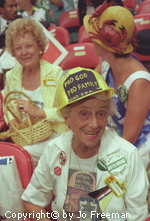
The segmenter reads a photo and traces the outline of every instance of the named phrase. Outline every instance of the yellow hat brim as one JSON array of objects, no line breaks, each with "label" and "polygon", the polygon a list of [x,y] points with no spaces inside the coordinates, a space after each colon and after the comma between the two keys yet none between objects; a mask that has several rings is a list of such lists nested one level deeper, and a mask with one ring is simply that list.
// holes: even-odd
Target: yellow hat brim
[{"label": "yellow hat brim", "polygon": [[[93,29],[92,23],[89,23],[89,21],[90,15],[86,15],[85,17],[84,15],[83,23],[86,30],[89,36],[89,37],[93,36],[90,32],[96,33],[94,27]],[[96,38],[91,38],[102,47],[105,49],[106,49],[114,53],[116,53],[113,49],[105,44],[100,40]],[[122,53],[125,54],[132,52],[134,49],[131,43],[127,44],[129,45],[124,46],[125,50],[122,50]],[[97,19],[98,18],[96,18],[92,19],[93,22],[96,23]]]},{"label": "yellow hat brim", "polygon": [[[109,97],[111,98],[112,97],[114,93],[114,89],[113,88],[109,88],[107,84],[104,80],[100,74],[93,70],[85,68],[77,67],[76,68],[70,69],[66,75],[62,77],[62,78],[58,86],[57,91],[57,96],[59,107],[57,108],[57,112],[60,116],[60,112],[62,108],[68,105],[78,101],[85,98],[89,97],[96,94],[101,93],[106,91],[107,92]],[[85,70],[88,71],[93,72],[101,89],[91,93],[89,93],[80,97],[78,99],[72,100],[70,103],[69,101],[66,93],[64,89],[64,82],[68,76],[72,76],[70,75],[76,73],[81,70]]]}]

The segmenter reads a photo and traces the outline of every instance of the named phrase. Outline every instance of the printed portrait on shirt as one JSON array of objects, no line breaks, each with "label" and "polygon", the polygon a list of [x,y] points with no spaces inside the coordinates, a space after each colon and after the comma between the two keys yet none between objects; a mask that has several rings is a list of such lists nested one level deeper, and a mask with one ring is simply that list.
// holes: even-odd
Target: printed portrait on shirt
[{"label": "printed portrait on shirt", "polygon": [[[96,173],[89,172],[85,171],[81,171],[72,169],[69,170],[68,183],[67,194],[66,199],[64,205],[64,209],[66,213],[72,212],[77,218],[78,214],[78,203],[79,197],[88,197],[88,192],[91,192],[95,190],[96,188]],[[75,218],[74,220],[76,220]]]}]

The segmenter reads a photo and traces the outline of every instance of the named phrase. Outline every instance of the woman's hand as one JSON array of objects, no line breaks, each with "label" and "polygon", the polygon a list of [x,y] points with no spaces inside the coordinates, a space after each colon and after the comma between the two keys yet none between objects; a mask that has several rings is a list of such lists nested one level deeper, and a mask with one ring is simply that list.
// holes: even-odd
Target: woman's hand
[{"label": "woman's hand", "polygon": [[13,103],[17,103],[17,108],[20,113],[25,112],[29,114],[30,116],[36,118],[34,117],[45,118],[46,116],[45,111],[43,110],[41,110],[36,107],[29,101],[23,100],[24,99],[19,99],[17,100]]},{"label": "woman's hand", "polygon": [[[14,119],[10,121],[13,125],[14,126],[16,127],[19,126],[20,123],[19,123],[17,119]],[[14,129],[10,126],[9,129],[10,130]]]}]

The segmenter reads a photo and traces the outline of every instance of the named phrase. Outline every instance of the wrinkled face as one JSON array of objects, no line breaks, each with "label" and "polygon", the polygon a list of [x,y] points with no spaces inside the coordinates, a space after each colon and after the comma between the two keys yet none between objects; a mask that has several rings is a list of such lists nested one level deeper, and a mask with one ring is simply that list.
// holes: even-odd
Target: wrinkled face
[{"label": "wrinkled face", "polygon": [[1,7],[0,10],[0,12],[3,18],[8,21],[11,21],[15,19],[17,15],[17,4],[16,0],[5,0],[4,8]]},{"label": "wrinkled face", "polygon": [[39,63],[40,48],[34,38],[32,34],[30,33],[28,33],[23,36],[20,35],[16,37],[13,40],[14,53],[15,57],[20,64],[25,68],[31,68],[36,67]]},{"label": "wrinkled face", "polygon": [[72,107],[70,112],[70,116],[65,119],[65,121],[68,127],[73,131],[75,139],[73,141],[74,143],[72,144],[73,146],[75,142],[80,148],[86,148],[84,147],[93,148],[99,148],[101,138],[104,132],[106,124],[107,124],[108,110],[108,100],[100,100],[96,98],[92,98],[84,101],[76,104],[72,104]]},{"label": "wrinkled face", "polygon": [[26,10],[26,6],[28,2],[28,0],[16,0],[17,2],[18,8],[22,10]]}]

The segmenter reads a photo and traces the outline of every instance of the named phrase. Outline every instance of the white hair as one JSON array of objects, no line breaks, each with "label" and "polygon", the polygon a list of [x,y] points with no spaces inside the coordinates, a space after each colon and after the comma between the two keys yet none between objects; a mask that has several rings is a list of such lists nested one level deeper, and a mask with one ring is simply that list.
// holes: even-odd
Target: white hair
[{"label": "white hair", "polygon": [[[94,98],[96,98],[100,100],[108,100],[108,116],[112,116],[117,110],[117,108],[115,100],[109,97],[108,93],[104,91],[105,92],[101,92],[97,94],[92,95],[88,97],[86,97],[76,102],[83,102],[83,99]],[[60,110],[60,115],[64,118],[68,117],[70,114],[71,109],[74,103],[77,103],[75,102],[73,103],[68,105],[64,107]]]}]

